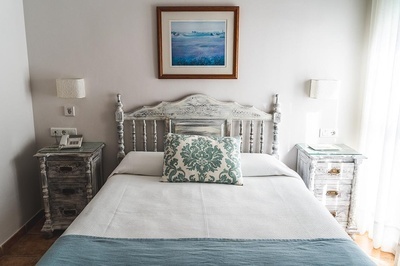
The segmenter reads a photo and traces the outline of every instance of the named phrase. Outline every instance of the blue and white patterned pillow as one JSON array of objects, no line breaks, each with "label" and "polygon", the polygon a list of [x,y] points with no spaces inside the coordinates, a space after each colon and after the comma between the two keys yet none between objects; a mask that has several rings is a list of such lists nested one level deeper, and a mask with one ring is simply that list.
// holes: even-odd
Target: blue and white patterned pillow
[{"label": "blue and white patterned pillow", "polygon": [[169,182],[192,182],[217,183],[243,185],[243,182],[240,159],[240,137],[214,137],[191,135],[184,135],[169,133],[165,137],[164,150],[163,175],[160,181]]}]

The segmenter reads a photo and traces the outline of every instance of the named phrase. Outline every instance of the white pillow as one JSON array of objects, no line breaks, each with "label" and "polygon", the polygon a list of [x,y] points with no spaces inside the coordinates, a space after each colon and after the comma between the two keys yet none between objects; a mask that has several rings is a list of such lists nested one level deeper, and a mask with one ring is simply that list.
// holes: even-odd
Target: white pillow
[{"label": "white pillow", "polygon": [[[124,158],[111,175],[118,174],[131,174],[151,176],[162,176],[163,172],[164,152],[152,152],[130,151]],[[279,175],[292,176],[299,177],[297,173],[289,168],[284,164],[271,155],[256,153],[241,153],[241,168],[243,177]]]},{"label": "white pillow", "polygon": [[254,153],[241,153],[241,160],[242,174],[244,177],[249,176],[247,177],[256,176],[277,176],[281,175],[299,177],[298,174],[283,163],[274,157],[268,154]]},{"label": "white pillow", "polygon": [[163,171],[163,160],[164,152],[156,152],[130,151],[124,158],[113,172],[111,175],[118,174],[132,174],[150,176],[161,176]]}]

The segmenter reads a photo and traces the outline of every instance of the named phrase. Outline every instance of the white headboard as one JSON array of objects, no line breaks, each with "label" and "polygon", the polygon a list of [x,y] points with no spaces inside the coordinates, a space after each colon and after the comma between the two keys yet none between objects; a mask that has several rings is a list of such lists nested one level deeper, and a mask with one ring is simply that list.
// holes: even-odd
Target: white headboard
[{"label": "white headboard", "polygon": [[[117,157],[120,161],[125,155],[128,150],[125,146],[125,139],[127,134],[124,129],[127,123],[129,127],[130,150],[157,151],[162,149],[162,142],[158,141],[168,132],[187,134],[228,136],[239,135],[242,139],[242,143],[241,152],[257,152],[261,153],[265,152],[265,147],[270,147],[271,151],[267,152],[278,158],[278,125],[281,117],[278,94],[273,96],[271,113],[264,112],[252,106],[244,106],[234,102],[222,102],[202,94],[198,94],[190,95],[180,100],[171,102],[162,102],[154,106],[145,106],[137,110],[130,112],[124,112],[120,93],[117,96],[117,108],[115,115],[117,124],[118,140],[118,152]],[[269,124],[272,131],[270,146],[264,141],[265,137],[265,129]]]}]

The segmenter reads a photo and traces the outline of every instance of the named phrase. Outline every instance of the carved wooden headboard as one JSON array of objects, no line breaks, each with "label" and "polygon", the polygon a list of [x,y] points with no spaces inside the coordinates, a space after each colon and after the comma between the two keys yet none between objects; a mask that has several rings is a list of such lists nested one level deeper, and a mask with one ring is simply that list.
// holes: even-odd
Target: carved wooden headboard
[{"label": "carved wooden headboard", "polygon": [[[263,153],[268,146],[271,154],[278,158],[278,125],[281,116],[280,111],[278,94],[274,95],[272,103],[273,109],[271,113],[267,113],[252,106],[244,106],[234,102],[222,102],[205,95],[199,94],[191,95],[186,97],[181,100],[172,102],[162,102],[154,106],[145,106],[132,112],[124,112],[120,93],[117,96],[117,108],[115,115],[117,124],[118,140],[118,152],[117,157],[120,161],[125,155],[128,150],[158,151],[163,149],[163,141],[158,141],[164,137],[166,132],[171,132],[185,134],[231,136],[240,136],[242,140],[241,152],[256,152]],[[270,145],[264,141],[266,127],[270,128],[272,132],[270,135]],[[128,149],[125,144],[125,136],[129,134],[130,138],[130,148]],[[125,129],[124,123],[131,125]]]}]

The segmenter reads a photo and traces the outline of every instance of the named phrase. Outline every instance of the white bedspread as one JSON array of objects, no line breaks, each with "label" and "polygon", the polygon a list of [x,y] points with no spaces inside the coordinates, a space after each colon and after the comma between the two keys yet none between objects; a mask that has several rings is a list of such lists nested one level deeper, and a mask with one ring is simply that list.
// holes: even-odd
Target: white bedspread
[{"label": "white bedspread", "polygon": [[71,225],[63,234],[76,234],[109,237],[138,238],[209,238],[252,239],[297,239],[320,238],[348,238],[348,236],[324,207],[313,196],[297,176],[262,176],[244,177],[244,186],[195,183],[167,183],[159,182],[159,176],[152,176],[121,174],[116,174],[109,178],[105,185]]}]

